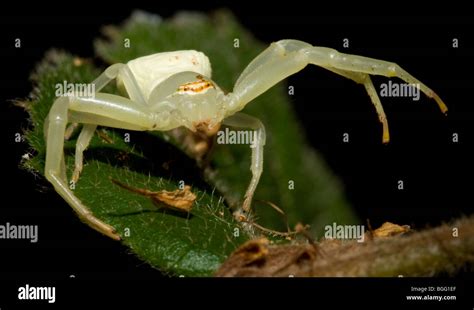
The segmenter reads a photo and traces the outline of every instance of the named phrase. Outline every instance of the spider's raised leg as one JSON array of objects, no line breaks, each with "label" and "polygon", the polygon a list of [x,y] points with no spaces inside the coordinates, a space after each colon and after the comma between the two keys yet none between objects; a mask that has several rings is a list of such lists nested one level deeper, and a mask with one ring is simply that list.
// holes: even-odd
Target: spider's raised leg
[{"label": "spider's raised leg", "polygon": [[253,196],[256,189],[263,170],[263,154],[266,137],[264,126],[260,120],[254,117],[241,113],[237,113],[223,120],[223,124],[229,126],[239,128],[249,128],[255,130],[256,134],[255,141],[253,141],[252,149],[251,166],[252,178],[246,192],[244,201],[242,206],[242,210],[236,210],[239,212],[247,213],[250,209]]},{"label": "spider's raised leg", "polygon": [[[96,93],[103,89],[108,84],[119,76],[121,79],[130,98],[133,102],[135,104],[146,106],[146,102],[133,75],[127,65],[121,64],[114,64],[106,69],[99,77],[94,80],[91,84],[95,85],[95,89]],[[78,180],[83,167],[83,153],[87,148],[95,132],[97,125],[92,124],[88,124],[83,126],[82,130],[76,142],[75,159],[75,167],[72,178],[72,182],[76,183]],[[66,137],[68,134],[69,127],[66,131]]]},{"label": "spider's raised leg", "polygon": [[139,105],[128,99],[119,96],[108,94],[99,93],[93,98],[63,97],[56,100],[53,105],[45,122],[46,148],[45,177],[53,184],[55,189],[87,224],[98,231],[114,239],[119,240],[120,236],[115,232],[114,228],[96,218],[91,212],[74,194],[69,188],[65,171],[63,150],[64,144],[64,135],[68,121],[135,130],[149,130],[153,129],[160,130],[157,121],[156,114],[152,113],[147,107]]},{"label": "spider's raised leg", "polygon": [[[381,120],[383,115],[381,105],[371,82],[365,76],[371,74],[392,77],[397,77],[417,87],[429,97],[435,99],[443,113],[447,112],[447,107],[439,97],[431,89],[394,63],[360,56],[341,53],[333,49],[322,47],[315,47],[305,42],[294,40],[284,40],[274,43],[251,62],[241,75],[236,83],[232,94],[228,96],[227,115],[231,115],[236,112],[242,110],[246,104],[283,79],[299,71],[309,64],[317,65],[358,81],[360,78],[365,79],[363,83],[372,99]],[[389,138],[384,132],[384,141]],[[384,130],[388,133],[388,126]]]},{"label": "spider's raised leg", "polygon": [[369,75],[365,73],[346,71],[333,68],[325,68],[328,70],[338,74],[354,81],[357,83],[363,84],[375,108],[379,118],[379,120],[382,124],[383,128],[382,141],[384,143],[388,143],[390,139],[388,123],[383,107],[376,90]]}]

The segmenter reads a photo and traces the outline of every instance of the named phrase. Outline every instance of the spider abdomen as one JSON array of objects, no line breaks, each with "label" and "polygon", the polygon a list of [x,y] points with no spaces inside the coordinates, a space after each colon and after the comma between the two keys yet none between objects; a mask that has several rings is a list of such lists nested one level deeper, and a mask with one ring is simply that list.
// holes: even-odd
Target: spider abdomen
[{"label": "spider abdomen", "polygon": [[[157,86],[173,75],[182,72],[190,71],[195,72],[204,76],[211,77],[212,71],[210,62],[208,58],[204,53],[193,50],[180,50],[182,51],[164,52],[137,58],[128,62],[127,65],[134,76],[146,100],[150,99],[150,95]],[[117,83],[121,83],[121,79],[119,78]]]}]

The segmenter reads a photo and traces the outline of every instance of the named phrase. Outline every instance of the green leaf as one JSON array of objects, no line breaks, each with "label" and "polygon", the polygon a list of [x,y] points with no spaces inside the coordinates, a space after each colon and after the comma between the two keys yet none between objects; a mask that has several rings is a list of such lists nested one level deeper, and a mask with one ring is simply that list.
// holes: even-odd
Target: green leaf
[{"label": "green leaf", "polygon": [[[234,220],[228,207],[239,205],[250,179],[250,149],[243,146],[219,145],[212,157],[212,168],[205,168],[185,154],[182,142],[170,133],[131,133],[131,143],[124,142],[124,131],[100,127],[84,155],[85,166],[74,193],[99,218],[115,227],[123,238],[122,242],[142,259],[163,272],[191,276],[210,276],[235,248],[252,237]],[[279,84],[247,106],[245,112],[261,118],[267,129],[268,141],[266,146],[264,171],[255,199],[268,200],[280,206],[287,214],[291,225],[300,222],[313,225],[315,229],[322,228],[321,223],[336,221],[341,224],[356,222],[355,218],[343,195],[338,181],[329,171],[319,155],[308,148],[282,84]],[[213,67],[213,79],[224,89],[229,91],[246,65],[265,48],[237,23],[232,15],[226,11],[218,11],[210,17],[191,13],[184,13],[163,22],[159,17],[137,12],[121,27],[109,27],[104,30],[107,38],[96,41],[96,53],[109,63],[123,62],[152,53],[183,49],[201,50],[209,56]],[[23,166],[36,173],[44,171],[45,143],[43,133],[43,123],[55,98],[55,85],[66,80],[71,83],[87,83],[97,77],[101,71],[86,60],[61,52],[52,51],[39,65],[32,77],[35,87],[31,97],[24,104],[29,112],[32,125],[26,136],[35,156],[23,162]],[[113,184],[110,177],[134,187],[155,190],[176,190],[181,179],[190,186],[198,198],[191,213],[186,216],[157,207],[147,198],[123,189]],[[253,203],[258,209],[259,223],[277,229],[285,228],[284,221],[268,205]],[[69,177],[72,172],[75,144],[74,136],[65,146],[65,156]],[[111,85],[104,91],[115,93],[117,89]],[[287,187],[290,180],[296,185],[293,191]],[[239,39],[239,48],[234,48],[234,39]],[[123,45],[130,41],[130,47]]]},{"label": "green leaf", "polygon": [[[355,215],[344,197],[340,182],[329,170],[321,156],[307,146],[304,133],[298,122],[285,91],[284,83],[280,83],[252,102],[245,108],[244,112],[260,118],[265,125],[268,138],[265,148],[264,171],[255,196],[256,199],[270,201],[276,204],[285,211],[291,228],[299,222],[311,225],[313,232],[321,232],[325,224],[334,222],[347,224],[357,222]],[[242,71],[268,45],[258,41],[236,21],[233,15],[225,10],[220,10],[209,16],[187,12],[179,14],[169,21],[162,21],[155,16],[138,11],[121,27],[107,27],[104,31],[108,40],[97,40],[96,45],[97,54],[110,63],[125,62],[138,57],[159,52],[186,49],[194,49],[204,52],[210,59],[213,71],[213,80],[227,91],[231,91],[235,82]],[[240,204],[250,179],[250,149],[244,146],[226,145],[218,145],[212,157],[214,170],[208,174],[208,181],[223,193],[228,203],[234,206]],[[283,219],[267,205],[254,202],[260,223],[280,230],[285,228]],[[130,43],[130,48],[124,48],[124,42],[128,39]],[[289,181],[294,182],[294,190],[289,189]],[[238,39],[239,47],[235,48],[234,39]]]}]

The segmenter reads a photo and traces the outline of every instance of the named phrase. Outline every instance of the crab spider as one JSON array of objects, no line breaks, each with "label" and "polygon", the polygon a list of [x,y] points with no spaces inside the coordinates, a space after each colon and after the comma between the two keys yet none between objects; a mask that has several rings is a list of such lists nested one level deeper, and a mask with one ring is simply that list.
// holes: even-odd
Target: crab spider
[{"label": "crab spider", "polygon": [[[191,50],[160,53],[135,59],[125,64],[115,64],[109,67],[93,82],[96,92],[94,97],[60,97],[54,102],[46,119],[44,128],[47,144],[45,175],[57,191],[89,226],[114,239],[121,239],[114,228],[98,219],[90,211],[74,194],[68,186],[63,151],[67,123],[82,123],[83,127],[77,141],[75,155],[75,167],[71,182],[77,182],[83,165],[83,152],[87,147],[98,125],[140,131],[164,131],[183,126],[194,132],[199,132],[211,136],[215,134],[221,124],[233,127],[248,128],[257,131],[257,140],[251,154],[251,167],[252,177],[240,209],[235,212],[236,219],[245,220],[245,214],[250,211],[251,202],[263,169],[263,153],[265,142],[265,130],[263,124],[256,118],[240,112],[246,105],[278,82],[299,71],[309,64],[317,65],[363,85],[371,99],[383,128],[383,143],[389,142],[388,123],[381,103],[370,78],[371,74],[398,78],[415,85],[428,96],[435,99],[442,112],[447,112],[447,108],[443,102],[434,92],[395,63],[354,55],[344,54],[326,47],[316,47],[304,42],[295,40],[282,40],[272,44],[249,64],[239,77],[232,92],[226,94],[211,79],[211,66],[209,60],[203,53]],[[115,78],[119,87],[124,88],[129,97],[98,92]]]}]

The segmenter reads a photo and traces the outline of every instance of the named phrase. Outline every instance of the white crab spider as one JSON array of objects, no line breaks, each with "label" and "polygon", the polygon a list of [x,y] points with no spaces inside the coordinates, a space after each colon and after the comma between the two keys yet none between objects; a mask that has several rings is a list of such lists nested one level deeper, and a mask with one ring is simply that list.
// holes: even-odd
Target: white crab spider
[{"label": "white crab spider", "polygon": [[[83,164],[83,152],[87,147],[98,125],[140,131],[164,131],[183,126],[193,131],[199,131],[210,135],[215,134],[221,124],[229,126],[254,129],[258,134],[256,145],[252,150],[251,168],[252,176],[241,208],[235,212],[236,219],[244,219],[246,213],[250,211],[251,201],[263,169],[263,151],[265,143],[265,130],[263,124],[256,118],[239,112],[252,100],[283,79],[301,70],[308,64],[317,65],[364,85],[374,105],[383,128],[383,143],[389,142],[388,125],[382,105],[370,78],[370,74],[397,77],[416,86],[429,97],[434,98],[443,112],[447,112],[447,107],[434,92],[395,63],[354,55],[344,54],[326,47],[316,47],[304,42],[295,40],[282,40],[272,44],[249,64],[239,77],[231,93],[225,94],[211,79],[211,66],[209,60],[203,53],[191,50],[160,53],[135,59],[125,64],[115,64],[109,67],[94,81],[96,93],[93,98],[79,97],[60,97],[54,103],[45,122],[45,135],[47,139],[45,173],[47,179],[53,184],[55,189],[71,206],[85,222],[98,231],[114,239],[120,239],[114,228],[98,219],[81,202],[68,187],[63,151],[67,123],[84,123],[83,128],[77,141],[75,159],[75,168],[72,178],[73,183],[78,180]],[[126,90],[129,98],[116,95],[98,92],[113,79]]]}]

